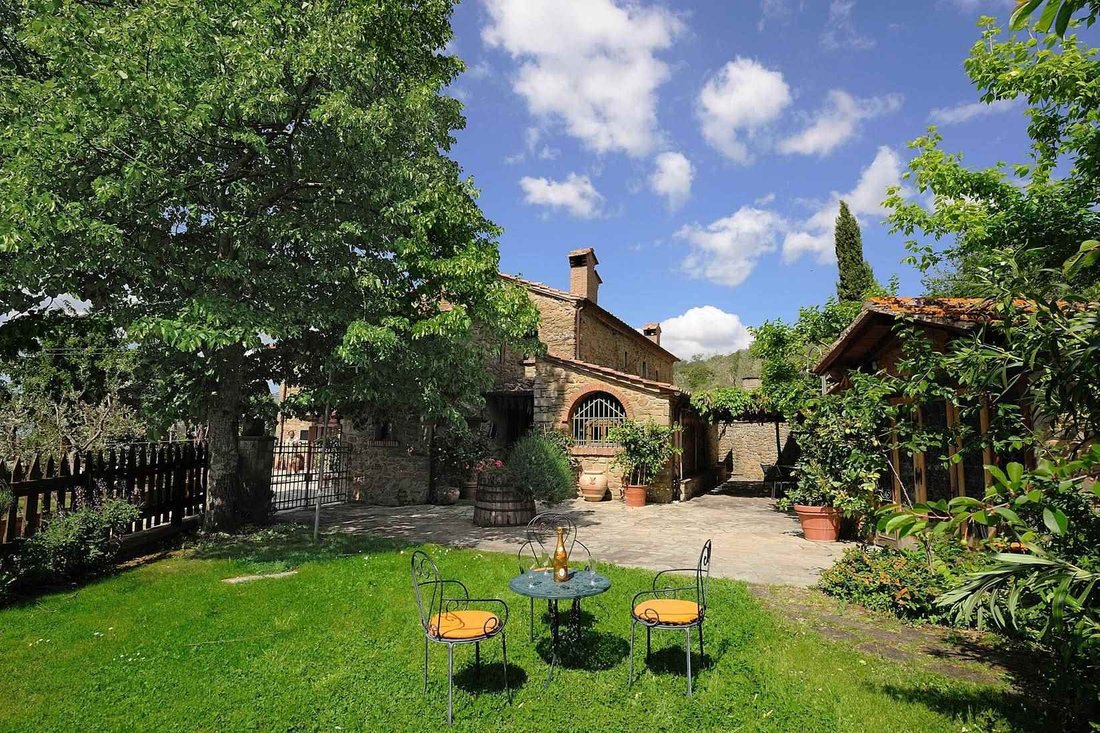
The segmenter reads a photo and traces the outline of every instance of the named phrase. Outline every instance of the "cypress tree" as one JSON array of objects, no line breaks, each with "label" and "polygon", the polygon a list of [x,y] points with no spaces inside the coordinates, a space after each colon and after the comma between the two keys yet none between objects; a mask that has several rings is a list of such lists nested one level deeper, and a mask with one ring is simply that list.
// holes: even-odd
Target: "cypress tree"
[{"label": "cypress tree", "polygon": [[839,301],[861,301],[868,290],[875,285],[875,280],[871,267],[864,259],[861,232],[857,221],[850,211],[845,201],[840,201],[840,209],[835,225],[835,248],[839,274],[837,293]]}]

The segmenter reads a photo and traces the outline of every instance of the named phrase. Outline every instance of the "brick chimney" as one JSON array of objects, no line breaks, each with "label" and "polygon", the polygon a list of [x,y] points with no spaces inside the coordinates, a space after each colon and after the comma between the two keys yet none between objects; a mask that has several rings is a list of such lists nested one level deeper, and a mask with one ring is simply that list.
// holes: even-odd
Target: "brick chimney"
[{"label": "brick chimney", "polygon": [[602,280],[594,268],[598,263],[594,250],[590,248],[572,250],[568,256],[570,268],[570,292],[574,295],[586,298],[594,303],[598,303],[598,289]]},{"label": "brick chimney", "polygon": [[648,323],[643,326],[642,332],[644,336],[659,346],[661,341],[661,327],[659,323]]}]

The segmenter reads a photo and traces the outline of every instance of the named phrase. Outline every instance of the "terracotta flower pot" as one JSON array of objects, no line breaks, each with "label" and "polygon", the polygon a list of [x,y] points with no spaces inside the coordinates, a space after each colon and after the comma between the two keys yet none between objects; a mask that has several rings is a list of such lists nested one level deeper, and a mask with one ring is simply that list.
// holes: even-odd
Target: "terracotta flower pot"
[{"label": "terracotta flower pot", "polygon": [[794,509],[800,521],[805,539],[815,541],[836,542],[839,536],[840,522],[840,511],[833,507],[795,505]]},{"label": "terracotta flower pot", "polygon": [[579,486],[582,495],[586,501],[595,502],[603,501],[607,493],[608,479],[606,472],[599,470],[590,469],[583,471],[579,480]]},{"label": "terracotta flower pot", "polygon": [[623,497],[625,505],[632,507],[644,507],[646,504],[646,494],[647,488],[645,485],[637,486],[635,485],[625,486]]}]

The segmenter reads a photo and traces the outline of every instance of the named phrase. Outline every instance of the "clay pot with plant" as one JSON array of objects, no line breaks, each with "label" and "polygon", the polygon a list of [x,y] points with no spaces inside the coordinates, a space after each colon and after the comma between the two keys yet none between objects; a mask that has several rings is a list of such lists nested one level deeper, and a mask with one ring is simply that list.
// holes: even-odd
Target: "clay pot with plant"
[{"label": "clay pot with plant", "polygon": [[629,420],[611,429],[608,434],[608,439],[618,444],[620,449],[613,459],[611,465],[613,469],[622,471],[624,479],[623,499],[626,506],[637,507],[645,506],[648,489],[652,482],[676,455],[680,454],[680,448],[674,444],[674,436],[681,431],[680,425],[660,426],[651,421],[643,423]]},{"label": "clay pot with plant", "polygon": [[806,469],[800,472],[798,483],[777,502],[777,507],[782,510],[793,509],[799,520],[805,539],[813,541],[835,542],[839,537],[841,518],[841,511],[834,505],[833,496],[826,478]]}]

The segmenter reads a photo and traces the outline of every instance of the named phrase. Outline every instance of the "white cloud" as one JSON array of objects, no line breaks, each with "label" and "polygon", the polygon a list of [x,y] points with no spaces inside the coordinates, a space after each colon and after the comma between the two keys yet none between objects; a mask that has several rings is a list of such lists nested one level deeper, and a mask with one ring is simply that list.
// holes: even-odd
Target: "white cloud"
[{"label": "white cloud", "polygon": [[510,165],[521,163],[529,158],[536,158],[540,160],[552,160],[557,158],[561,151],[544,143],[540,144],[543,134],[542,130],[537,127],[528,127],[524,134],[525,145],[524,150],[505,158],[505,162]]},{"label": "white cloud", "polygon": [[787,233],[782,246],[784,262],[792,263],[805,254],[816,257],[818,262],[827,263],[835,260],[834,229],[840,199],[846,200],[854,216],[877,216],[886,212],[881,204],[889,186],[898,185],[901,180],[901,161],[896,152],[887,146],[881,146],[872,162],[861,173],[859,180],[851,191],[841,194],[833,191],[827,203],[821,205],[813,215]]},{"label": "white cloud", "polygon": [[761,0],[761,17],[757,24],[757,30],[762,33],[769,23],[779,22],[785,24],[790,21],[791,10],[788,4],[788,0]]},{"label": "white cloud", "polygon": [[658,195],[665,197],[670,210],[678,209],[686,201],[690,194],[694,173],[694,167],[688,158],[679,152],[666,152],[658,155],[655,161],[655,168],[649,179],[651,190]]},{"label": "white cloud", "polygon": [[1017,106],[1017,100],[998,100],[988,103],[979,102],[971,103],[963,103],[950,107],[933,109],[930,113],[929,117],[932,122],[942,125],[952,125],[966,122],[974,118],[1004,113]]},{"label": "white cloud", "polygon": [[777,195],[773,192],[770,192],[754,200],[754,204],[758,206],[765,206],[770,204],[775,201]]},{"label": "white cloud", "polygon": [[705,139],[728,158],[739,163],[751,163],[752,155],[747,144],[740,136],[743,132],[750,140],[757,131],[778,117],[791,102],[790,90],[781,73],[767,68],[752,59],[739,57],[727,64],[706,82],[698,97],[696,110]]},{"label": "white cloud", "polygon": [[777,149],[784,154],[826,155],[858,133],[861,121],[897,111],[904,100],[900,93],[868,98],[857,98],[842,90],[834,89],[828,93],[826,104],[816,112],[811,123],[799,133],[780,141]]},{"label": "white cloud", "polygon": [[570,173],[564,181],[555,181],[545,178],[522,177],[520,185],[524,192],[526,203],[564,209],[574,216],[581,218],[594,218],[601,214],[603,199],[588,177]]},{"label": "white cloud", "polygon": [[747,348],[752,342],[752,336],[739,317],[711,305],[689,308],[686,313],[661,321],[662,345],[676,355],[684,359],[689,359],[697,355],[724,354]]},{"label": "white cloud", "polygon": [[820,40],[822,47],[828,50],[848,49],[865,50],[873,48],[876,44],[875,39],[861,34],[856,30],[852,17],[855,4],[854,0],[832,0],[829,10],[828,19]]},{"label": "white cloud", "polygon": [[483,0],[490,19],[481,32],[485,44],[505,50],[521,63],[513,82],[513,90],[524,98],[531,113],[545,120],[563,124],[567,132],[597,152],[624,151],[634,156],[650,153],[659,138],[656,112],[658,87],[669,77],[668,66],[654,54],[668,48],[683,29],[683,23],[670,11],[660,7],[643,7],[632,3],[621,5],[611,0]]},{"label": "white cloud", "polygon": [[697,224],[686,225],[676,232],[675,237],[687,241],[691,250],[683,262],[683,269],[693,277],[705,278],[719,284],[731,286],[739,285],[749,276],[762,255],[777,250],[777,236],[786,229],[786,223],[779,215],[767,210],[744,206],[730,216],[719,219],[704,227]]}]

